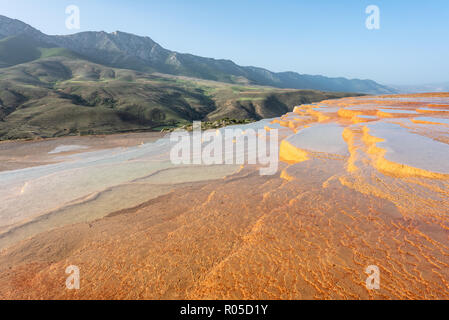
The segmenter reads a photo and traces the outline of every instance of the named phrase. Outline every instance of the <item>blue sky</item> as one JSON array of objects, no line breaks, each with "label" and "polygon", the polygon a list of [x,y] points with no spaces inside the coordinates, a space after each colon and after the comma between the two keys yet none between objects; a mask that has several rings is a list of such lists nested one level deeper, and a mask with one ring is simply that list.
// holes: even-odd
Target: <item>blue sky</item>
[{"label": "blue sky", "polygon": [[[449,0],[408,1],[398,0],[320,0],[310,1],[264,0],[131,0],[127,1],[111,0],[0,0],[0,14],[21,20],[48,34],[67,34],[75,32],[65,28],[65,7],[74,4],[79,6],[81,17],[81,31],[91,30],[112,32],[118,30],[150,37],[167,49],[209,57],[230,59],[241,65],[255,65],[275,71],[295,71],[301,73],[377,80],[385,84],[420,84],[442,82],[449,82]],[[380,30],[368,30],[365,26],[366,15],[365,8],[372,3],[380,8]]]}]

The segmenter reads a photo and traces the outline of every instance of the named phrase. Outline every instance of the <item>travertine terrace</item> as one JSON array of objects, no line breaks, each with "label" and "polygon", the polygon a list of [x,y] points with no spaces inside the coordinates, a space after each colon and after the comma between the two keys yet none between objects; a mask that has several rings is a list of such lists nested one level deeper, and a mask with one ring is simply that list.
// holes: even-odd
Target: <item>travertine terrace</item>
[{"label": "travertine terrace", "polygon": [[[414,95],[347,98],[296,107],[294,111],[276,119],[265,120],[257,124],[269,130],[279,128],[280,164],[278,174],[262,177],[255,165],[239,167],[174,167],[161,156],[166,150],[163,144],[156,147],[149,144],[100,153],[88,153],[73,146],[55,150],[71,153],[63,158],[52,158],[53,164],[3,173],[2,194],[0,274],[0,298],[99,299],[423,299],[449,299],[449,94]],[[81,274],[80,290],[67,290],[65,268],[70,265],[79,266]],[[366,267],[376,265],[380,271],[380,290],[370,290],[365,285]]]}]

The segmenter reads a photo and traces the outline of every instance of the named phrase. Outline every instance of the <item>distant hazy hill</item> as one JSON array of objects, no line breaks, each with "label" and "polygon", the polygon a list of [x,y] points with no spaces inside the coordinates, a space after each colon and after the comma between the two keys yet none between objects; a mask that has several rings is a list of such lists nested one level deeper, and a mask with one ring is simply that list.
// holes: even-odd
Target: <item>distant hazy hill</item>
[{"label": "distant hazy hill", "polygon": [[403,93],[416,93],[437,92],[449,92],[449,82],[445,82],[447,83],[435,83],[431,84],[415,85],[402,85],[398,86],[394,85],[390,86],[393,88],[397,91]]},{"label": "distant hazy hill", "polygon": [[[165,49],[148,37],[142,37],[122,32],[107,33],[103,32],[85,32],[64,36],[52,36],[46,35],[19,20],[14,20],[4,16],[0,16],[0,39],[15,36],[26,36],[32,39],[42,47],[54,47],[65,48],[78,54],[92,62],[112,67],[130,69],[148,72],[157,72],[166,74],[186,76],[231,83],[271,86],[282,88],[311,89],[317,90],[355,92],[377,94],[383,94],[394,93],[394,89],[379,84],[370,80],[365,80],[338,78],[331,78],[320,76],[303,75],[292,72],[274,73],[262,68],[252,67],[242,67],[229,60],[220,60],[179,53]],[[30,61],[40,55],[31,47],[20,47],[16,46],[15,52],[21,52],[19,57],[1,61],[0,62],[4,66]],[[0,44],[0,55],[2,50]]]}]

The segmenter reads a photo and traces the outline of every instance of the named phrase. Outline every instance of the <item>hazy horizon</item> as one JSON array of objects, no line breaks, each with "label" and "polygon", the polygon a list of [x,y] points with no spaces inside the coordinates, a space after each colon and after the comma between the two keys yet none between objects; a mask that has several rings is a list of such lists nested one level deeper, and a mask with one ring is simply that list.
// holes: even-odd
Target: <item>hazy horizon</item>
[{"label": "hazy horizon", "polygon": [[[13,3],[2,3],[0,14],[22,21],[47,34],[70,34],[86,31],[121,31],[149,37],[165,48],[179,52],[220,59],[229,59],[240,65],[261,67],[276,72],[290,71],[307,74],[354,79],[370,79],[386,85],[417,85],[447,83],[449,71],[449,44],[444,40],[449,26],[449,3],[441,0],[435,0],[423,6],[417,1],[398,1],[391,3],[384,1],[354,3],[349,1],[334,3],[328,0],[313,4],[289,1],[264,1],[241,3],[230,1],[223,3],[212,3],[202,0],[187,4],[180,1],[135,1],[131,6],[115,1],[48,1],[44,4],[37,4],[29,0],[18,0]],[[66,18],[65,7],[74,4],[80,8],[80,30],[68,30],[65,25]],[[380,10],[380,30],[368,30],[364,24],[368,16],[365,12],[366,6],[376,4]]]}]

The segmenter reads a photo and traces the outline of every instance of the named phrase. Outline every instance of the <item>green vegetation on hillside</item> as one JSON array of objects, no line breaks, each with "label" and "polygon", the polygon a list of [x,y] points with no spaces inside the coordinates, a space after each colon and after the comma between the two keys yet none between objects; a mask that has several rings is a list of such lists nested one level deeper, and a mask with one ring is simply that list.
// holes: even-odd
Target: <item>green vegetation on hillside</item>
[{"label": "green vegetation on hillside", "polygon": [[60,56],[72,58],[77,58],[80,56],[76,54],[67,49],[63,48],[45,48],[39,47],[38,49],[40,52],[40,58],[47,58],[51,57]]},{"label": "green vegetation on hillside", "polygon": [[15,37],[10,37],[0,40],[0,67],[5,67],[31,61],[40,58],[41,54],[37,47],[35,43],[26,37],[22,36],[13,36]]},{"label": "green vegetation on hillside", "polygon": [[39,50],[39,59],[7,68],[0,69],[0,140],[15,139],[30,139],[71,135],[104,134],[134,131],[157,130],[185,126],[194,120],[209,121],[214,126],[214,121],[226,118],[244,121],[275,117],[292,110],[295,105],[333,98],[337,98],[350,95],[343,93],[329,93],[311,90],[278,89],[270,87],[243,86],[192,78],[150,74],[124,69],[111,68],[89,62],[72,56],[70,52],[64,49],[45,48]]},{"label": "green vegetation on hillside", "polygon": [[[233,125],[249,124],[250,123],[255,122],[255,120],[251,119],[233,119],[226,118],[218,120],[201,122],[201,130],[203,130],[216,129]],[[188,131],[193,131],[193,122],[192,124],[188,124],[180,126],[175,126],[162,128],[161,132],[171,132],[175,130],[176,129],[182,129]]]},{"label": "green vegetation on hillside", "polygon": [[81,57],[79,55],[65,48],[51,47],[47,44],[39,42],[24,35],[19,35],[10,37],[0,40],[0,68],[12,66],[41,59],[58,56],[76,59]]}]

